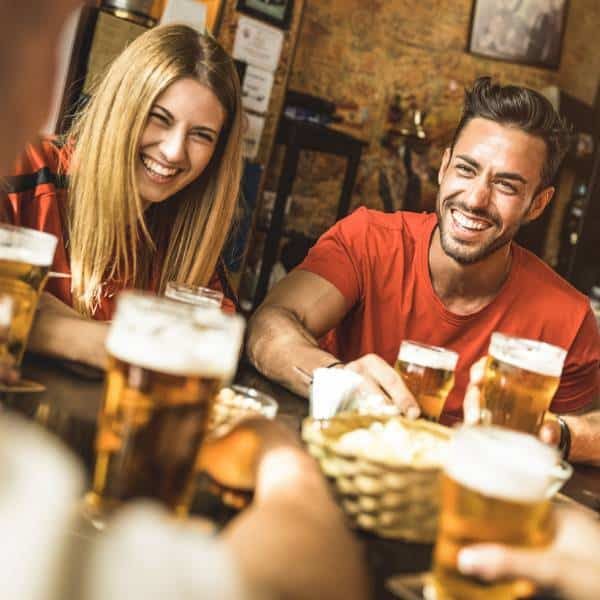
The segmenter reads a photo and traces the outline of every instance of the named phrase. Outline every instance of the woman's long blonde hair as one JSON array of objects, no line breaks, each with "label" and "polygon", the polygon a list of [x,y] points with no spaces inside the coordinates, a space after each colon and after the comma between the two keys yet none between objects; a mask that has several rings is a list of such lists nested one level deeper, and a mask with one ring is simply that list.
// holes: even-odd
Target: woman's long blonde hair
[{"label": "woman's long blonde hair", "polygon": [[[167,282],[172,279],[198,285],[206,285],[214,271],[228,234],[237,205],[242,169],[242,117],[239,80],[232,60],[213,39],[182,25],[169,25],[152,29],[135,40],[114,62],[95,90],[89,103],[77,118],[68,135],[74,145],[70,168],[68,219],[73,305],[81,313],[90,317],[103,296],[103,281],[116,279],[132,287],[148,287],[159,241],[167,248],[162,264],[157,291],[162,292]],[[135,170],[141,136],[151,109],[158,96],[175,81],[187,77],[193,78],[210,89],[220,101],[227,115],[211,160],[199,179],[171,198],[144,211],[138,191]]]}]

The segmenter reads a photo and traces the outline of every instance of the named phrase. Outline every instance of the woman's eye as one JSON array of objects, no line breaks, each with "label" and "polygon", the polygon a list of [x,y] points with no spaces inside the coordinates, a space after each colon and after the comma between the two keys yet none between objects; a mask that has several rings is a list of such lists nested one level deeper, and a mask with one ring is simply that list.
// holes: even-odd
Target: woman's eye
[{"label": "woman's eye", "polygon": [[150,113],[150,117],[162,123],[168,123],[168,121],[166,117],[162,114],[153,112],[154,113]]}]

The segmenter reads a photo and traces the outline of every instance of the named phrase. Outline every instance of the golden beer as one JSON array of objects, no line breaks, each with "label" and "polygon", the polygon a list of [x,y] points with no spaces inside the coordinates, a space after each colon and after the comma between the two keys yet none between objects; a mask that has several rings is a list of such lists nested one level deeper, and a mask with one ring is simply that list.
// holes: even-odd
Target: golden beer
[{"label": "golden beer", "polygon": [[558,471],[558,453],[531,436],[497,428],[479,426],[459,429],[450,445],[441,487],[441,509],[434,559],[432,593],[428,596],[440,600],[510,600],[525,596],[535,591],[533,585],[525,580],[500,581],[491,583],[462,575],[457,568],[457,558],[460,550],[469,545],[481,543],[497,543],[523,547],[537,547],[549,544],[554,534],[554,528],[550,497],[570,475],[572,470]]},{"label": "golden beer", "polygon": [[458,359],[458,353],[444,349],[406,340],[402,342],[395,366],[396,371],[400,374],[408,388],[418,402],[424,418],[437,422],[439,418],[448,395],[454,384],[454,373]]},{"label": "golden beer", "polygon": [[103,405],[100,412],[96,445],[97,454],[92,492],[86,497],[93,516],[105,514],[125,500],[143,497],[159,500],[179,514],[186,515],[191,500],[196,458],[207,431],[215,397],[222,385],[228,383],[235,373],[243,334],[243,321],[242,317],[224,315],[219,311],[199,309],[169,300],[138,293],[128,292],[121,295],[107,341],[109,360]]},{"label": "golden beer", "polygon": [[18,366],[21,362],[25,351],[29,334],[40,294],[46,281],[48,272],[53,259],[57,238],[49,234],[29,229],[1,224],[0,229],[0,361]]},{"label": "golden beer", "polygon": [[545,343],[506,336],[499,333],[494,333],[491,340],[482,390],[481,420],[487,424],[493,424],[528,433],[536,434],[542,424],[546,412],[558,387],[566,352],[562,349]]}]

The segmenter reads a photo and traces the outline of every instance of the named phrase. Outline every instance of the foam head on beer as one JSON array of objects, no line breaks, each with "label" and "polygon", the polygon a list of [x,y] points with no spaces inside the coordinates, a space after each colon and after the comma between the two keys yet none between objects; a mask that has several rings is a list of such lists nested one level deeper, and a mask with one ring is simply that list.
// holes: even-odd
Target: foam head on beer
[{"label": "foam head on beer", "polygon": [[530,435],[497,427],[471,427],[463,426],[455,433],[448,447],[444,469],[446,474],[458,483],[485,496],[513,502],[526,503],[538,502],[547,498],[556,481],[557,465],[559,461],[559,452]]},{"label": "foam head on beer", "polygon": [[52,263],[57,242],[57,238],[54,235],[26,228],[2,224],[0,227],[0,260],[20,262],[40,267],[49,267]]},{"label": "foam head on beer", "polygon": [[433,346],[429,346],[410,341],[404,341],[401,345],[399,352],[398,359],[403,362],[446,371],[454,371],[458,360],[458,354],[452,351]]},{"label": "foam head on beer", "polygon": [[490,356],[513,366],[549,377],[560,377],[567,352],[564,349],[539,341],[508,336],[498,332],[494,332],[491,337],[489,352]]},{"label": "foam head on beer", "polygon": [[172,300],[135,292],[127,292],[120,295],[116,313],[107,338],[107,350],[114,357],[125,362],[155,371],[175,375],[214,377],[226,383],[235,375],[244,328],[244,319],[237,315],[228,315],[210,308],[199,308]]}]

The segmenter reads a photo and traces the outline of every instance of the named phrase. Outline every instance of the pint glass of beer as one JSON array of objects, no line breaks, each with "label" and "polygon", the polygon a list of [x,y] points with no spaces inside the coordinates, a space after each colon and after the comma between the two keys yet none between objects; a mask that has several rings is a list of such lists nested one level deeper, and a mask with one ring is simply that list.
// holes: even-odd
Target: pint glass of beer
[{"label": "pint glass of beer", "polygon": [[22,360],[40,294],[47,278],[48,272],[52,263],[57,242],[57,238],[53,235],[34,230],[0,223],[0,360],[19,366]]},{"label": "pint glass of beer", "polygon": [[482,391],[481,419],[483,423],[497,425],[529,433],[536,434],[541,426],[546,412],[558,387],[566,352],[561,348],[541,342],[512,337],[496,332],[491,337]]},{"label": "pint glass of beer", "polygon": [[438,421],[447,397],[454,384],[454,372],[459,358],[457,353],[446,349],[406,340],[401,344],[395,367],[420,406],[424,418],[434,421]]},{"label": "pint glass of beer", "polygon": [[165,291],[165,296],[174,300],[195,305],[196,306],[209,308],[212,307],[220,308],[223,300],[224,295],[222,292],[205,287],[188,285],[187,284],[171,281],[167,283]]},{"label": "pint glass of beer", "polygon": [[572,469],[566,463],[560,464],[558,453],[532,436],[496,427],[463,427],[454,434],[448,449],[441,488],[441,503],[438,533],[434,555],[432,593],[426,596],[440,600],[510,600],[529,595],[534,591],[532,583],[522,580],[490,583],[462,575],[457,568],[457,555],[463,547],[479,543],[497,543],[523,547],[539,547],[549,544],[554,534],[554,526],[550,498],[570,476]]},{"label": "pint glass of beer", "polygon": [[100,411],[96,444],[96,459],[92,490],[86,497],[87,512],[92,521],[101,526],[109,511],[128,499],[144,497],[157,499],[183,517],[187,514],[196,458],[208,429],[210,414],[215,397],[222,385],[229,383],[235,373],[243,337],[244,321],[240,316],[224,314],[212,309],[201,309],[167,299],[136,292],[125,292],[119,297],[115,317],[111,325],[107,341],[109,358],[103,405]]}]

